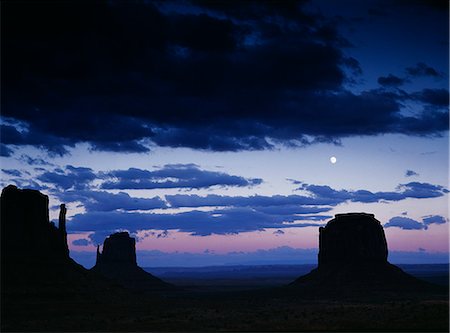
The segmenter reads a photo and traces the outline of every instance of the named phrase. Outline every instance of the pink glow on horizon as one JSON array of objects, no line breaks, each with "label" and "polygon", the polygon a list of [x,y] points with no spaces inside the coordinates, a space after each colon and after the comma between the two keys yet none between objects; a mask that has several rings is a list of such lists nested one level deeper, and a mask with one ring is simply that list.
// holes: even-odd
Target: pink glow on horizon
[{"label": "pink glow on horizon", "polygon": [[[282,229],[284,234],[273,234],[278,229],[267,229],[263,231],[247,232],[234,235],[193,236],[186,232],[170,231],[167,237],[157,238],[157,234],[162,232],[154,230],[155,234],[144,238],[136,243],[136,249],[141,250],[158,250],[164,252],[182,252],[201,253],[207,250],[217,253],[240,252],[252,252],[262,249],[270,249],[278,247],[287,246],[294,248],[318,248],[318,227],[305,227],[301,228],[288,228]],[[417,251],[421,248],[429,252],[449,252],[449,223],[439,225],[432,225],[426,230],[404,230],[394,227],[385,229],[389,251]],[[87,239],[88,233],[82,234],[68,234],[69,249],[76,251],[95,251],[96,247],[91,244],[87,246],[76,246],[72,244],[73,240],[83,238]],[[138,232],[139,237],[143,236],[145,232]]]},{"label": "pink glow on horizon", "polygon": [[149,237],[137,243],[138,250],[158,250],[166,252],[174,252],[174,251],[199,253],[203,252],[207,249],[217,253],[240,252],[238,251],[251,252],[261,249],[268,249],[283,246],[287,246],[295,248],[318,248],[318,227],[305,227],[303,228],[289,228],[283,229],[284,234],[278,236],[272,233],[278,229],[266,229],[266,231],[259,231],[242,233],[234,235],[191,236],[189,233],[170,231],[168,238],[161,238]]},{"label": "pink glow on horizon", "polygon": [[421,248],[429,252],[449,252],[449,223],[439,225],[430,225],[427,230],[404,230],[394,227],[385,229],[386,236],[389,250],[400,251],[417,251]]}]

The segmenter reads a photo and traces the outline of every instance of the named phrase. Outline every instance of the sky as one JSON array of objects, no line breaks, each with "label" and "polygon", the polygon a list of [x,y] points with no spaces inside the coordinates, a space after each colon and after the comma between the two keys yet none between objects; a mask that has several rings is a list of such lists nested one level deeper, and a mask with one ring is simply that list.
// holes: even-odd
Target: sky
[{"label": "sky", "polygon": [[176,1],[2,2],[2,92],[0,121],[1,187],[9,185],[40,190],[50,197],[50,220],[57,221],[60,202],[68,206],[68,238],[71,257],[87,267],[94,265],[96,246],[113,232],[126,230],[136,239],[138,261],[141,266],[197,266],[219,264],[316,263],[319,228],[340,212],[372,212],[385,228],[391,263],[448,263],[449,241],[448,181],[449,151],[449,14],[447,1],[402,0],[334,1],[258,1],[230,2],[195,0]]}]

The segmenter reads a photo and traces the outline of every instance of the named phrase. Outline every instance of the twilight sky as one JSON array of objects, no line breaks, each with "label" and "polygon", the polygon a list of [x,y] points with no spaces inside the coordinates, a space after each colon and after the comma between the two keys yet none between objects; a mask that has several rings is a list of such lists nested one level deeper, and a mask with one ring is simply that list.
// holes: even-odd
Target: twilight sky
[{"label": "twilight sky", "polygon": [[95,246],[113,231],[127,230],[137,239],[138,261],[143,266],[180,266],[237,263],[316,263],[318,227],[325,224],[334,214],[355,211],[373,212],[384,226],[393,262],[448,262],[449,245],[448,180],[449,79],[448,2],[419,0],[313,1],[253,1],[237,2],[189,0],[183,1],[110,1],[90,3],[2,1],[2,35],[1,184],[38,189],[50,196],[50,219],[57,220],[59,202],[67,203],[70,255],[85,266],[93,266]]}]

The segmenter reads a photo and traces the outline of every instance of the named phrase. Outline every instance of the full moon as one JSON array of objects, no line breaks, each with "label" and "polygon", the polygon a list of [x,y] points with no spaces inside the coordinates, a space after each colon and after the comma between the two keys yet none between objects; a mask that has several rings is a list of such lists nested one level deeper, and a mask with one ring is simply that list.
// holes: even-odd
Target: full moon
[{"label": "full moon", "polygon": [[333,157],[330,157],[330,161],[333,165],[334,164],[337,162],[337,158],[335,156],[331,156]]}]

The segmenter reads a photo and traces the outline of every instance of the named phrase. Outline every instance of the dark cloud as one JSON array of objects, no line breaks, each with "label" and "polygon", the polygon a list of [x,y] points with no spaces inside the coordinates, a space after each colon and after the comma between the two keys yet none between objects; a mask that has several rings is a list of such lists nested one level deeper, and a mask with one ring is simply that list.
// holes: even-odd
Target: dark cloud
[{"label": "dark cloud", "polygon": [[398,217],[393,217],[383,226],[386,228],[393,227],[397,227],[406,230],[417,230],[426,229],[426,226],[422,223],[412,219],[404,217],[400,217],[396,216]]},{"label": "dark cloud", "polygon": [[[42,191],[47,191],[49,188],[38,183],[32,179],[27,179],[22,177],[20,178],[12,178],[8,180],[8,183],[12,183],[16,185],[17,187],[22,188],[37,190]],[[7,184],[2,182],[3,187],[9,185]]]},{"label": "dark cloud", "polygon": [[[433,106],[424,113],[407,117],[400,114],[406,96],[374,90],[354,94],[344,88],[351,78],[345,73],[362,74],[357,59],[346,56],[344,51],[350,44],[340,33],[334,21],[305,9],[303,1],[278,4],[271,2],[219,3],[196,1],[182,3],[151,1],[143,3],[95,2],[88,5],[83,2],[38,3],[9,1],[5,3],[2,22],[5,64],[2,79],[2,93],[9,98],[2,100],[2,116],[17,121],[2,127],[2,155],[11,155],[13,147],[29,145],[45,149],[56,155],[66,154],[76,143],[88,142],[93,150],[146,153],[154,146],[179,147],[217,151],[233,151],[270,149],[277,145],[303,146],[320,142],[336,143],[343,137],[392,133],[415,135],[437,135],[448,129],[448,122],[441,122],[448,114],[440,100],[426,94],[412,96]],[[409,75],[434,75],[431,67],[421,63],[408,69]]]},{"label": "dark cloud", "polygon": [[383,86],[388,87],[398,87],[406,83],[406,79],[401,78],[391,74],[387,75],[389,76],[383,77],[379,77],[378,79],[378,83]]},{"label": "dark cloud", "polygon": [[[224,186],[246,187],[255,186],[262,183],[262,179],[258,178],[246,178],[221,172],[204,170],[197,165],[193,164],[169,164],[151,171],[137,168],[130,168],[126,170],[115,170],[104,172],[94,172],[91,168],[77,167],[69,165],[62,169],[56,168],[52,171],[47,171],[37,176],[37,180],[49,184],[53,184],[57,189],[70,190],[68,189],[81,190],[85,190],[94,187],[93,182],[96,180],[100,181],[99,187],[102,189],[114,190],[112,189],[147,189],[170,188],[180,188],[193,189],[208,188],[214,186]],[[25,161],[31,163],[41,164],[39,159],[33,159],[28,157]]]},{"label": "dark cloud", "polygon": [[285,233],[285,232],[279,229],[273,232],[273,234],[277,236],[284,235]]},{"label": "dark cloud", "polygon": [[397,191],[383,192],[373,192],[365,190],[347,191],[349,190],[337,190],[325,185],[314,185],[303,183],[299,190],[305,191],[306,195],[292,195],[284,196],[280,195],[266,196],[256,195],[247,197],[239,196],[207,195],[205,196],[176,194],[178,195],[166,195],[166,199],[171,207],[215,207],[220,206],[251,207],[256,210],[269,214],[310,214],[329,211],[331,207],[316,207],[319,206],[334,206],[347,201],[367,203],[385,201],[399,201],[408,198],[427,198],[440,197],[449,191],[441,186],[425,183],[411,182],[406,184],[402,184],[398,186]]},{"label": "dark cloud", "polygon": [[422,220],[425,225],[436,224],[443,224],[447,222],[447,221],[443,216],[435,215],[433,216],[428,216],[423,218],[423,220]]},{"label": "dark cloud", "polygon": [[[257,231],[261,231],[267,228],[283,228],[317,226],[323,225],[315,222],[293,222],[303,220],[302,217],[290,215],[269,215],[258,212],[250,208],[228,208],[209,211],[192,211],[173,214],[139,213],[129,213],[113,211],[103,212],[93,212],[75,215],[68,224],[68,229],[72,232],[98,231],[105,232],[105,230],[111,231],[125,229],[132,233],[135,233],[141,230],[155,229],[160,230],[178,230],[183,232],[187,232],[195,236],[205,236],[213,234],[235,234],[243,232]],[[307,216],[304,220],[308,220]]]},{"label": "dark cloud", "polygon": [[428,216],[423,218],[421,222],[409,218],[403,217],[394,217],[389,220],[390,221],[383,226],[386,228],[393,227],[397,227],[406,230],[417,230],[428,229],[429,225],[434,224],[443,224],[447,222],[447,221],[443,216],[436,215],[432,216]]},{"label": "dark cloud", "polygon": [[434,185],[427,183],[412,182],[405,184],[401,184],[397,187],[397,191],[385,192],[373,192],[365,190],[347,191],[349,190],[335,190],[328,186],[324,185],[315,185],[303,184],[299,189],[309,192],[317,199],[328,200],[334,199],[340,203],[347,201],[368,203],[372,202],[389,201],[398,201],[410,198],[431,198],[443,196],[444,194],[450,192],[445,188],[438,185]]},{"label": "dark cloud", "polygon": [[412,170],[408,170],[405,172],[405,176],[408,177],[417,176],[420,175],[416,172]]},{"label": "dark cloud", "polygon": [[5,144],[4,143],[0,143],[0,156],[7,157],[12,156],[14,151]]},{"label": "dark cloud", "polygon": [[[233,196],[217,195],[213,194],[204,196],[194,195],[186,195],[178,194],[176,195],[167,195],[165,196],[168,203],[173,207],[208,207],[223,206],[246,207],[256,207],[261,210],[268,212],[275,212],[275,209],[289,210],[292,214],[294,209],[299,213],[316,213],[326,209],[314,206],[318,205],[335,205],[341,202],[339,199],[331,199],[315,198],[299,195],[291,195],[285,196],[281,195],[265,196],[257,195],[245,197],[246,196]],[[277,208],[281,206],[285,207]]]},{"label": "dark cloud", "polygon": [[421,91],[413,94],[412,93],[412,98],[424,103],[426,103],[434,106],[443,107],[448,107],[449,103],[449,91],[444,89],[425,89]]},{"label": "dark cloud", "polygon": [[58,189],[65,190],[73,189],[76,190],[82,190],[87,189],[92,181],[94,181],[97,177],[93,170],[89,168],[81,167],[76,167],[69,165],[67,165],[64,171],[60,169],[56,169],[53,171],[48,171],[43,173],[36,178],[42,182],[55,185]]},{"label": "dark cloud", "polygon": [[100,245],[104,243],[105,239],[113,233],[117,231],[121,231],[125,230],[122,228],[116,229],[118,230],[112,229],[108,229],[105,225],[106,228],[102,230],[97,230],[94,232],[90,233],[88,237],[90,242],[95,245]]},{"label": "dark cloud", "polygon": [[[166,237],[171,230],[178,230],[199,236],[215,234],[231,234],[254,231],[261,231],[268,228],[281,229],[295,227],[317,226],[333,216],[322,214],[331,210],[333,206],[347,202],[358,202],[367,203],[385,201],[397,201],[409,198],[430,198],[442,196],[449,191],[441,186],[425,183],[411,182],[397,186],[396,191],[386,192],[372,192],[365,190],[336,190],[328,186],[318,185],[302,184],[301,189],[307,195],[297,195],[251,196],[247,197],[239,196],[209,195],[205,196],[191,195],[165,195],[166,202],[159,197],[149,198],[134,198],[125,193],[114,193],[95,191],[65,191],[54,195],[64,202],[81,202],[87,213],[75,215],[68,224],[70,232],[99,232],[89,237],[96,243],[106,233],[118,230],[127,230],[134,234],[144,230],[163,230],[159,233],[151,232],[157,238]],[[421,223],[405,217],[394,217],[385,226],[411,229],[427,229],[429,224],[445,224],[446,220],[439,216],[426,216]],[[201,207],[212,207],[208,210],[176,210],[180,208],[199,208]],[[158,212],[154,209],[169,209]]]},{"label": "dark cloud", "polygon": [[104,191],[94,191],[83,190],[79,191],[67,191],[54,194],[63,202],[81,202],[85,209],[89,212],[95,211],[98,212],[103,212],[119,210],[125,211],[148,210],[158,209],[167,207],[166,203],[159,197],[147,198],[142,198],[132,197],[128,194],[123,192],[115,193],[111,193]]},{"label": "dark cloud", "polygon": [[101,176],[108,180],[102,183],[101,188],[106,189],[145,189],[168,188],[196,188],[194,189],[207,188],[213,186],[234,186],[241,187],[258,185],[262,183],[262,179],[251,179],[228,174],[221,172],[202,170],[197,165],[191,164],[172,164],[153,171],[131,168],[127,170],[116,170],[104,173]]},{"label": "dark cloud", "polygon": [[169,232],[168,230],[164,230],[164,231],[156,235],[157,238],[167,238],[169,236]]},{"label": "dark cloud", "polygon": [[2,172],[8,175],[17,177],[21,177],[22,175],[22,174],[19,170],[11,169],[1,169]]},{"label": "dark cloud", "polygon": [[427,198],[440,197],[445,194],[450,192],[447,189],[439,185],[435,185],[427,183],[413,182],[408,183],[400,185],[399,188],[406,199],[407,198]]},{"label": "dark cloud", "polygon": [[91,242],[89,240],[85,239],[77,239],[72,241],[72,244],[76,246],[88,246]]},{"label": "dark cloud", "polygon": [[415,66],[406,68],[406,72],[410,75],[414,77],[428,76],[431,77],[440,77],[441,75],[437,70],[433,68],[422,62],[418,62]]},{"label": "dark cloud", "polygon": [[36,158],[31,157],[25,154],[22,154],[18,160],[32,166],[36,165],[49,166],[53,166],[55,165],[43,159],[38,157]]},{"label": "dark cloud", "polygon": [[1,138],[2,142],[9,150],[5,153],[9,157],[12,153],[11,146],[30,145],[47,150],[51,156],[56,155],[62,156],[68,153],[66,146],[73,147],[76,145],[66,138],[61,138],[41,130],[35,130],[30,124],[26,129],[20,130],[13,125],[0,125]]}]

